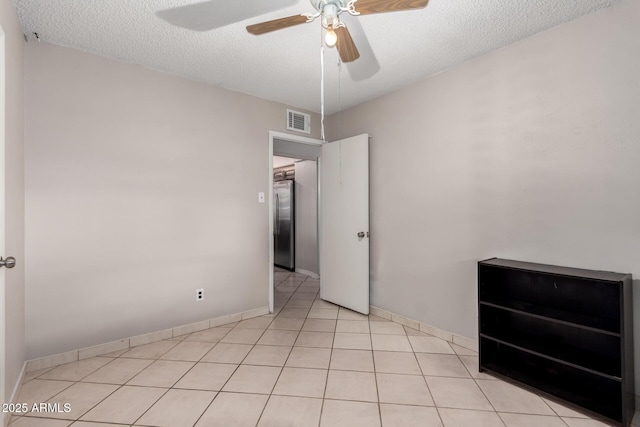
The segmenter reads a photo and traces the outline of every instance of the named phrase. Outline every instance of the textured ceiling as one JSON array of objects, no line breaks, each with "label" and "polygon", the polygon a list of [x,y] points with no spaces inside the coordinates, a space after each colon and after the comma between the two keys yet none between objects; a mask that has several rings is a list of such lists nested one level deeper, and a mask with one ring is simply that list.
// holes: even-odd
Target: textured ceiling
[{"label": "textured ceiling", "polygon": [[[194,31],[172,25],[157,16],[156,12],[198,3],[204,0],[14,0],[25,34],[37,33],[43,41],[70,47],[125,61],[313,111],[320,112],[320,21],[259,36],[247,34],[246,25],[295,14],[315,12],[307,0],[277,0],[280,5],[292,4],[281,9],[208,31]],[[551,27],[616,3],[621,0],[432,0],[425,9],[357,17],[349,25],[363,56],[351,65],[339,67],[336,49],[325,49],[326,112],[331,113],[359,104],[454,66],[474,57],[509,44]],[[241,1],[260,11],[269,0],[214,0],[218,6],[210,9],[222,23],[232,11],[225,5]],[[375,58],[356,33],[364,32]]]}]

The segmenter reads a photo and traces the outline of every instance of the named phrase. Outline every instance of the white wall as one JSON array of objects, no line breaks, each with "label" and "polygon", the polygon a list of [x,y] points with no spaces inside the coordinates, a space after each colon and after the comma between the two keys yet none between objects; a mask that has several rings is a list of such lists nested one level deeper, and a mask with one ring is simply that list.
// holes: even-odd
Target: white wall
[{"label": "white wall", "polygon": [[296,258],[295,263],[296,271],[310,272],[319,275],[318,260],[317,213],[317,190],[318,186],[317,179],[317,165],[316,161],[304,160],[295,163],[295,202],[296,216],[295,245]]},{"label": "white wall", "polygon": [[[477,337],[476,261],[493,256],[553,264],[631,273],[640,278],[640,1],[625,0],[615,6],[549,30],[378,99],[341,113],[341,134],[336,134],[338,115],[329,120],[330,140],[367,132],[371,134],[371,304],[468,337]],[[636,366],[640,366],[640,290],[635,283]]]},{"label": "white wall", "polygon": [[11,0],[0,0],[0,26],[4,32],[5,66],[5,104],[1,108],[5,123],[5,171],[5,246],[3,256],[14,256],[17,261],[16,268],[4,271],[6,288],[5,293],[6,308],[5,317],[5,338],[6,358],[0,367],[5,376],[5,390],[0,391],[7,399],[11,397],[11,393],[19,378],[20,371],[25,359],[25,301],[24,270],[25,261],[24,252],[24,97],[23,89],[24,81],[23,35]]},{"label": "white wall", "polygon": [[[268,130],[285,131],[286,106],[81,52],[44,43],[28,43],[26,51],[26,135],[27,355],[29,359],[268,305],[268,205],[257,203],[257,193],[268,189]],[[195,302],[195,288],[204,288],[205,301]],[[319,129],[319,119],[314,113],[312,129]]]}]

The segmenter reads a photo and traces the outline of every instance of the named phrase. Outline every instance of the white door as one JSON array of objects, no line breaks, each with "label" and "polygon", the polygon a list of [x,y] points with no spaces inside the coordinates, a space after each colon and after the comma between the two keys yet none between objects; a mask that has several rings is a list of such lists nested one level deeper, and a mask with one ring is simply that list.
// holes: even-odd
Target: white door
[{"label": "white door", "polygon": [[321,283],[321,298],[325,300],[364,314],[369,314],[369,173],[368,134],[358,136],[322,145],[321,168],[320,178],[321,206],[320,271]]},{"label": "white door", "polygon": [[[5,256],[5,161],[4,157],[5,149],[5,48],[4,32],[0,26],[0,256]],[[5,396],[6,357],[5,340],[5,269],[0,267],[0,402],[5,403],[8,396]],[[0,413],[0,421],[4,421],[4,413]]]}]

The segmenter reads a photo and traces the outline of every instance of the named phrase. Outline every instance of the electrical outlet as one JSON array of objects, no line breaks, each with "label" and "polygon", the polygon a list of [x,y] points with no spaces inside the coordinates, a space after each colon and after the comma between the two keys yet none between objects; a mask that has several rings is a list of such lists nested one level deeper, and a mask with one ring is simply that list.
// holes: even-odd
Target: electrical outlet
[{"label": "electrical outlet", "polygon": [[202,301],[204,298],[204,289],[196,289],[196,301]]}]

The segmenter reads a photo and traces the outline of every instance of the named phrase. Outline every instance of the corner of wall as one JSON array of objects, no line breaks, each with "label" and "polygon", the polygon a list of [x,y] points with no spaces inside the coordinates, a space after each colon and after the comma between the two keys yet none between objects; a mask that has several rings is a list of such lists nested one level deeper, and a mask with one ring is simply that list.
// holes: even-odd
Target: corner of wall
[{"label": "corner of wall", "polygon": [[4,222],[5,246],[3,256],[14,256],[17,260],[17,267],[5,273],[5,295],[3,301],[5,305],[5,351],[2,369],[5,375],[4,389],[0,394],[6,398],[16,391],[16,386],[20,381],[20,372],[25,360],[25,333],[24,236],[24,40],[21,28],[13,3],[9,0],[2,0],[0,4],[0,25],[4,34],[3,60],[4,66],[4,125],[3,134],[5,138],[3,145],[5,154],[3,167],[5,176],[5,187],[3,197],[5,197],[5,218]]}]

